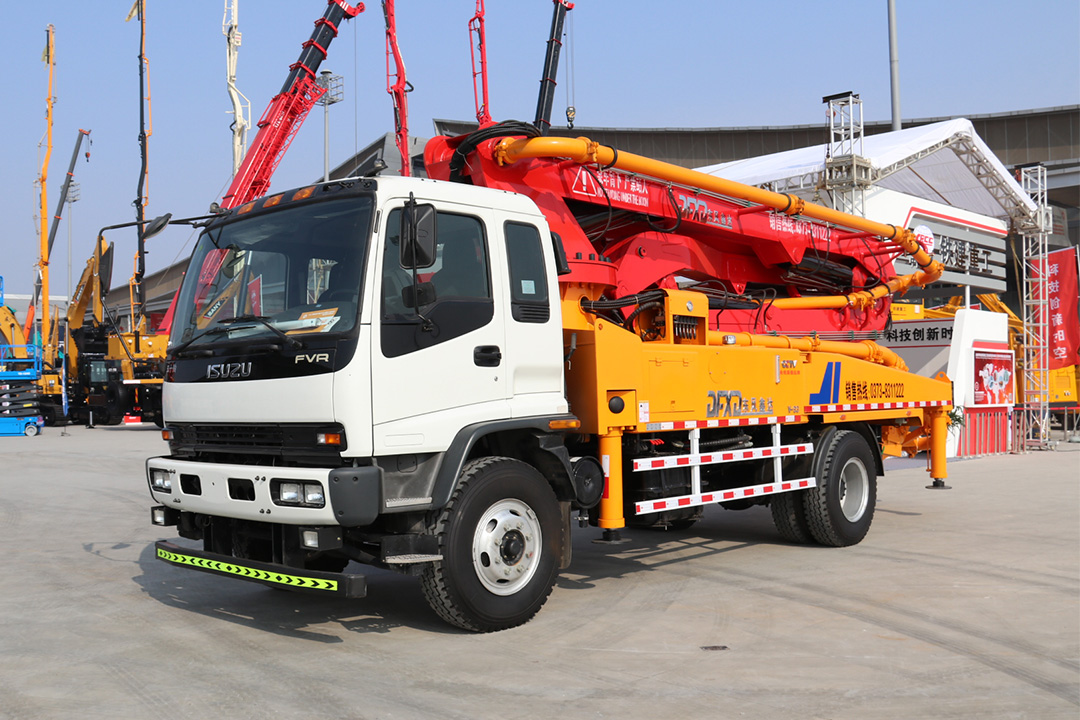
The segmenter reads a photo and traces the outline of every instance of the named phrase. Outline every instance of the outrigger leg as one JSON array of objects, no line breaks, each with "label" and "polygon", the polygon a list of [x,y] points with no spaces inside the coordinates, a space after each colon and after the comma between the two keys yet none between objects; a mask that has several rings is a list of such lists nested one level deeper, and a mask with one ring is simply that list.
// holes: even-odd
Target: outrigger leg
[{"label": "outrigger leg", "polygon": [[947,476],[946,461],[946,443],[948,423],[948,417],[944,408],[935,408],[929,411],[930,419],[930,473],[933,480],[932,484],[927,486],[927,489],[952,489],[943,482]]},{"label": "outrigger leg", "polygon": [[625,520],[623,516],[623,477],[622,434],[621,430],[615,430],[599,437],[599,450],[605,474],[605,487],[603,496],[600,502],[600,513],[599,526],[604,529],[603,537],[593,542],[602,544],[622,544],[630,541],[621,536],[620,529],[625,527]]}]

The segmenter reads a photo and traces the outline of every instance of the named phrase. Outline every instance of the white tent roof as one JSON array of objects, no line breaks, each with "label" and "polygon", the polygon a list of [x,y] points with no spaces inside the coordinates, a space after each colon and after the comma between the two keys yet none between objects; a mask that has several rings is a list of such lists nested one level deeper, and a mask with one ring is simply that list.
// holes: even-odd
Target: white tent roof
[{"label": "white tent roof", "polygon": [[[976,132],[969,120],[962,118],[864,137],[861,156],[870,161],[873,168],[871,178],[874,185],[1007,221],[1011,218],[1026,224],[1035,214],[1036,206]],[[766,185],[778,192],[791,192],[818,187],[824,172],[827,144],[699,168],[703,172],[750,185]]]}]

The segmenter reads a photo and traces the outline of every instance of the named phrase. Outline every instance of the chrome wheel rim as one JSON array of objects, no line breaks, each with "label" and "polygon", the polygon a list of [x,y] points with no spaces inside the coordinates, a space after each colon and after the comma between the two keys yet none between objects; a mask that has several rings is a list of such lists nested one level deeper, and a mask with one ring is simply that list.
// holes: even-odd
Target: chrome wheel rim
[{"label": "chrome wheel rim", "polygon": [[505,499],[491,506],[480,519],[475,530],[472,545],[472,562],[477,576],[485,588],[496,595],[507,596],[516,593],[529,583],[537,569],[542,545],[542,535],[539,521],[536,515],[526,503],[516,499]]},{"label": "chrome wheel rim", "polygon": [[850,522],[857,522],[864,514],[868,505],[870,481],[866,467],[859,458],[850,458],[844,466],[840,475],[839,500],[841,510],[846,519]]}]

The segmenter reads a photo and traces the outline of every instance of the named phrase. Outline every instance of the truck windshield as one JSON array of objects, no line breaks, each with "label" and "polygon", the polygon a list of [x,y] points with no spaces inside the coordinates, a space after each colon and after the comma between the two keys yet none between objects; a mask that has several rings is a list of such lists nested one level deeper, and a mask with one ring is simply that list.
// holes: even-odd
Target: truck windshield
[{"label": "truck windshield", "polygon": [[170,342],[174,350],[186,347],[250,341],[262,343],[287,341],[296,347],[312,336],[347,333],[355,327],[358,318],[363,270],[371,229],[372,199],[364,195],[294,206],[252,216],[206,230],[199,238],[180,291]]}]

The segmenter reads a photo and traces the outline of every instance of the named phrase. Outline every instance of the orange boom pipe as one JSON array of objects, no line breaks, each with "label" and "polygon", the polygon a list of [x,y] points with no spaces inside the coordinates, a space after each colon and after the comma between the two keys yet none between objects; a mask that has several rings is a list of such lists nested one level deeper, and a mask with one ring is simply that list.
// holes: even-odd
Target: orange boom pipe
[{"label": "orange boom pipe", "polygon": [[892,278],[883,285],[873,289],[844,295],[777,299],[771,303],[773,307],[789,309],[815,309],[870,306],[880,298],[915,287],[922,287],[939,279],[944,268],[920,246],[911,230],[877,222],[805,201],[791,194],[778,193],[626,152],[619,151],[586,138],[537,137],[533,138],[505,138],[494,147],[494,158],[501,164],[511,164],[527,158],[565,158],[583,164],[593,163],[669,182],[768,207],[788,215],[798,215],[880,237],[897,243],[922,269],[909,275]]}]

